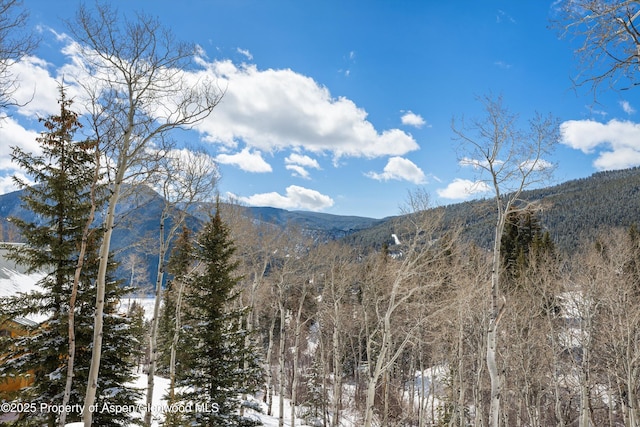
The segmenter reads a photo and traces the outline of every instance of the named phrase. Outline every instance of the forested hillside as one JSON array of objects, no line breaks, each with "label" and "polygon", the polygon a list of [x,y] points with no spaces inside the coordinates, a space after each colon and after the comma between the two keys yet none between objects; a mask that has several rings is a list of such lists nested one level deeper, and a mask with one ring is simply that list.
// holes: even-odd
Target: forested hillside
[{"label": "forested hillside", "polygon": [[[610,227],[627,227],[640,222],[640,167],[621,170],[595,173],[589,177],[570,181],[552,186],[524,192],[521,197],[523,201],[534,203],[543,228],[549,231],[558,249],[566,253],[573,253],[582,240],[593,241],[601,230]],[[467,241],[473,241],[482,247],[489,248],[493,241],[493,228],[495,220],[495,203],[491,200],[477,200],[435,208],[444,212],[444,228],[449,229],[457,226],[461,227],[461,238]],[[365,230],[356,232],[343,239],[348,243],[366,247],[379,247],[384,243],[392,243],[391,233],[395,233],[399,222],[402,222],[402,217],[393,217]]]},{"label": "forested hillside", "polygon": [[[598,172],[589,177],[570,181],[552,186],[524,192],[522,199],[528,202],[534,202],[543,228],[550,233],[558,249],[571,254],[582,239],[593,240],[603,227],[628,227],[640,221],[640,167],[615,171]],[[340,239],[348,244],[364,248],[380,248],[385,244],[393,244],[392,234],[397,234],[403,222],[403,216],[378,219],[307,212],[261,207],[241,207],[246,213],[257,221],[268,223],[281,228],[296,227],[321,241]],[[137,267],[149,271],[149,284],[154,282],[157,258],[149,247],[147,240],[155,238],[159,225],[158,220],[164,204],[160,195],[142,187],[126,197],[119,207],[118,227],[114,231],[114,249],[118,260],[128,260],[134,256],[138,263]],[[443,212],[443,230],[461,226],[461,238],[487,248],[492,244],[494,204],[492,200],[475,200],[432,209]],[[20,199],[22,191],[0,195],[0,226],[3,241],[20,241],[19,234],[7,219],[12,216],[27,220],[35,220],[35,215],[23,208]],[[192,209],[188,223],[192,229],[197,230],[213,210],[213,204],[206,204]],[[129,275],[133,267],[129,261],[120,266],[118,275],[123,278]]]}]

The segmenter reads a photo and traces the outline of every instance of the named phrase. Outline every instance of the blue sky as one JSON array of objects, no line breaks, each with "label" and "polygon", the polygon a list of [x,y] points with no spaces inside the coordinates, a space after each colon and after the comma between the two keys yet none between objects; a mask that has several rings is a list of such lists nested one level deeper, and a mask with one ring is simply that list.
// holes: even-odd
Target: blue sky
[{"label": "blue sky", "polygon": [[[427,191],[437,206],[491,195],[473,192],[474,170],[459,164],[450,124],[453,118],[481,118],[482,106],[475,98],[489,94],[502,95],[506,108],[527,120],[536,112],[556,115],[562,124],[562,140],[549,161],[558,164],[553,183],[587,176],[599,170],[625,168],[640,164],[640,125],[636,109],[640,107],[639,91],[610,91],[599,94],[597,103],[588,88],[573,89],[571,77],[578,74],[572,39],[560,39],[556,31],[549,28],[556,2],[537,0],[440,1],[316,0],[312,1],[216,0],[140,0],[116,3],[126,15],[137,9],[156,16],[182,40],[199,44],[206,69],[227,85],[227,93],[220,106],[194,131],[180,134],[183,139],[205,148],[218,162],[221,174],[219,189],[223,196],[231,195],[245,204],[379,218],[398,214],[409,193],[419,188]],[[10,145],[36,150],[35,136],[43,129],[34,117],[56,113],[56,80],[74,60],[66,48],[70,43],[63,20],[73,17],[78,1],[25,0],[33,26],[41,32],[42,43],[35,56],[17,67],[22,83],[18,95],[34,99],[2,123],[0,153],[0,192],[13,191],[9,177],[20,172],[10,161]]]}]

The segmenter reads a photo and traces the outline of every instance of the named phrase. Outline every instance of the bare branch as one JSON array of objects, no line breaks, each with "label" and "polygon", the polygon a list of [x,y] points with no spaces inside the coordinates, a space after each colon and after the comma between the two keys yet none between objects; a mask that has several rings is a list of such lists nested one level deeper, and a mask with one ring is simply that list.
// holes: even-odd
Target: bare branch
[{"label": "bare branch", "polygon": [[595,95],[603,83],[607,83],[609,88],[625,90],[640,84],[638,73],[640,65],[640,33],[637,29],[640,15],[640,2],[636,0],[615,1],[605,0],[564,0],[560,7],[559,17],[553,24],[560,32],[562,36],[572,35],[580,44],[575,53],[579,66],[578,76],[573,80],[576,86],[590,85]]}]

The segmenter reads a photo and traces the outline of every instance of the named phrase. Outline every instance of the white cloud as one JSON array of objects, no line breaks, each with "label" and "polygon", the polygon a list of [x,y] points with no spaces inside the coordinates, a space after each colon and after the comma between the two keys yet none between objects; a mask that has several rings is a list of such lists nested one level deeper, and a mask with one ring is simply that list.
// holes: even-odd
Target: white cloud
[{"label": "white cloud", "polygon": [[619,102],[619,103],[624,112],[629,115],[633,114],[636,111],[631,105],[628,101],[623,100]]},{"label": "white cloud", "polygon": [[365,175],[371,178],[382,181],[392,180],[405,180],[417,184],[421,184],[426,181],[425,174],[419,167],[409,160],[401,157],[391,157],[388,161],[382,173],[370,172]]},{"label": "white cloud", "polygon": [[402,114],[401,121],[403,125],[413,126],[417,128],[420,128],[426,124],[426,121],[421,116],[410,111],[406,111],[403,115]]},{"label": "white cloud", "polygon": [[[470,166],[477,170],[480,169],[488,169],[490,166],[489,162],[485,159],[475,159],[464,157],[459,162],[459,166]],[[494,166],[503,164],[504,162],[500,160],[494,160]]]},{"label": "white cloud", "polygon": [[253,56],[248,49],[245,49],[237,48],[237,52],[245,56],[248,60],[252,60],[253,58]]},{"label": "white cloud", "polygon": [[291,164],[285,166],[286,169],[292,171],[292,176],[297,176],[306,179],[310,179],[310,173],[303,167],[299,165]]},{"label": "white cloud", "polygon": [[5,176],[0,175],[0,194],[4,194],[12,192],[18,189],[14,184],[13,180],[12,175],[3,175]]},{"label": "white cloud", "polygon": [[306,168],[321,169],[319,163],[314,159],[310,157],[305,155],[301,155],[297,153],[292,153],[285,159],[286,169],[294,172],[293,176],[298,176],[309,180],[309,173]]},{"label": "white cloud", "polygon": [[234,165],[247,172],[260,173],[271,172],[272,168],[262,157],[261,151],[252,151],[246,146],[242,151],[235,154],[219,154],[215,159],[218,163]]},{"label": "white cloud", "polygon": [[488,192],[491,188],[484,181],[473,181],[465,179],[457,178],[443,189],[438,189],[437,194],[441,197],[446,199],[459,200],[467,199],[477,194]]},{"label": "white cloud", "polygon": [[[51,75],[48,69],[51,66],[43,60],[35,57],[25,57],[11,67],[10,71],[14,77],[20,81],[20,85],[14,95],[18,103],[22,105],[17,111],[20,115],[28,117],[44,117],[53,114],[59,113],[59,106],[57,102],[59,95],[59,81],[56,81],[56,77]],[[73,99],[74,92],[68,93],[71,91],[68,87],[67,94],[69,99]],[[75,105],[71,108],[77,110],[78,106]]]},{"label": "white cloud", "polygon": [[302,149],[314,153],[331,152],[336,160],[342,157],[363,157],[370,158],[392,155],[401,155],[420,148],[412,136],[399,129],[390,129],[379,132],[367,118],[367,113],[345,97],[333,98],[327,88],[320,85],[311,78],[287,69],[274,69],[260,70],[254,65],[237,66],[229,61],[218,61],[207,65],[210,74],[216,77],[220,86],[228,88],[224,98],[213,114],[196,127],[207,141],[232,146],[240,139],[250,147],[270,152],[282,149]]},{"label": "white cloud", "polygon": [[[253,64],[237,65],[228,60],[208,62],[204,54],[195,59],[200,68],[180,72],[180,81],[215,81],[218,86],[227,90],[224,97],[211,116],[194,126],[204,141],[220,144],[221,151],[215,160],[222,164],[232,164],[251,172],[269,172],[273,169],[262,157],[262,153],[280,150],[305,151],[318,154],[330,153],[336,166],[342,157],[371,158],[402,155],[420,148],[413,136],[397,128],[377,130],[367,118],[367,112],[345,97],[332,97],[328,89],[309,77],[288,69],[272,69],[260,70]],[[36,57],[27,58],[13,69],[20,77],[19,101],[32,100],[18,114],[31,117],[58,113],[58,78],[65,77],[69,97],[77,100],[76,110],[83,108],[83,95],[78,85],[73,83],[77,80],[90,85],[80,47],[64,34],[55,34],[60,42],[65,44],[61,50],[67,61],[57,68]],[[300,176],[308,176],[308,168],[316,168],[317,162],[310,157],[299,155],[298,159],[291,156],[287,167]],[[175,100],[167,98],[157,104],[148,106],[150,113],[165,114]],[[251,53],[238,48],[238,52],[250,59]],[[241,143],[245,148],[238,153],[236,147]],[[0,162],[8,156],[2,152]]]},{"label": "white cloud", "polygon": [[560,127],[561,133],[561,143],[585,153],[593,153],[601,147],[602,151],[598,152],[598,156],[594,162],[594,167],[600,170],[611,169],[620,169],[640,165],[640,124],[629,121],[621,121],[614,119],[606,123],[602,123],[591,120],[574,120],[563,122]]},{"label": "white cloud", "polygon": [[285,160],[285,164],[295,164],[316,169],[321,169],[319,163],[314,159],[308,156],[295,153],[291,153]]},{"label": "white cloud", "polygon": [[539,159],[535,160],[527,160],[521,163],[520,167],[524,170],[543,171],[548,170],[554,166],[552,163],[543,159]]},{"label": "white cloud", "polygon": [[640,150],[629,147],[622,147],[614,151],[609,151],[601,153],[598,158],[594,162],[594,167],[601,170],[624,169],[640,165]]},{"label": "white cloud", "polygon": [[0,177],[0,194],[14,191],[19,189],[13,183],[11,177],[14,175],[20,176],[25,182],[31,182],[24,174],[16,163],[12,162],[11,157],[13,147],[18,147],[24,151],[36,155],[41,154],[41,149],[36,140],[40,133],[34,131],[28,130],[21,126],[12,117],[6,117],[0,123],[0,139],[2,146],[0,150],[0,170],[2,174]]},{"label": "white cloud", "polygon": [[292,185],[286,188],[286,194],[282,195],[276,192],[254,194],[254,195],[246,197],[231,196],[240,202],[252,206],[267,206],[285,209],[298,209],[315,211],[319,211],[327,208],[333,206],[334,202],[332,198],[317,191],[294,185]]}]

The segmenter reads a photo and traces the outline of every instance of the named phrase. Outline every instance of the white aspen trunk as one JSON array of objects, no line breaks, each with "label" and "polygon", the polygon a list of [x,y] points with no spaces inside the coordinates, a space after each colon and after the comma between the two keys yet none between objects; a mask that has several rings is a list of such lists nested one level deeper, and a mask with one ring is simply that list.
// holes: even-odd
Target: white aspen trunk
[{"label": "white aspen trunk", "polygon": [[91,205],[89,215],[83,229],[81,244],[78,256],[78,261],[74,273],[73,285],[70,300],[68,320],[68,335],[69,355],[67,365],[67,373],[64,393],[63,395],[62,408],[66,408],[60,413],[59,426],[64,427],[66,423],[66,418],[68,414],[68,405],[71,393],[74,374],[75,354],[76,347],[75,334],[75,308],[79,283],[84,261],[90,228],[94,220],[96,207],[95,194],[100,169],[99,152],[96,146],[96,167],[93,181],[90,192]]},{"label": "white aspen trunk", "polygon": [[280,338],[279,342],[280,346],[279,357],[279,421],[278,423],[279,427],[284,427],[284,404],[285,382],[285,358],[286,354],[285,343],[285,311],[284,304],[282,300],[283,296],[281,294],[279,299],[280,319]]},{"label": "white aspen trunk", "polygon": [[178,294],[176,299],[175,316],[175,327],[170,350],[170,359],[169,374],[170,378],[169,399],[169,404],[175,403],[175,392],[176,370],[176,365],[177,347],[179,342],[181,327],[181,314],[182,298],[185,286],[185,282],[180,280],[180,285],[178,289]]},{"label": "white aspen trunk", "polygon": [[[474,418],[474,427],[484,427],[484,400],[482,397],[482,380],[485,363],[482,359],[483,358],[482,353],[486,353],[486,349],[482,348],[482,351],[477,352],[477,358],[476,363],[478,368],[475,376],[475,380],[473,384],[473,393],[475,413]],[[486,346],[486,340],[481,343]]]},{"label": "white aspen trunk", "polygon": [[424,427],[426,422],[427,422],[425,414],[427,402],[427,394],[425,381],[424,374],[425,368],[423,360],[422,346],[419,355],[420,359],[420,363],[419,364],[421,384],[419,394],[419,427]]},{"label": "white aspen trunk", "polygon": [[296,315],[296,324],[295,329],[293,358],[292,379],[291,396],[290,405],[291,427],[295,427],[295,412],[297,396],[298,377],[299,348],[301,329],[302,329],[301,316],[304,303],[306,296],[306,286],[301,297]]},{"label": "white aspen trunk", "polygon": [[504,228],[506,214],[509,208],[509,203],[504,210],[498,194],[497,198],[498,210],[497,208],[498,217],[495,230],[492,264],[489,322],[486,339],[486,359],[487,367],[490,378],[491,391],[490,400],[489,423],[489,427],[499,427],[500,421],[500,407],[502,391],[502,381],[497,362],[497,347],[498,327],[503,307],[499,306],[500,285],[501,249],[501,240]]},{"label": "white aspen trunk", "polygon": [[266,394],[267,411],[267,415],[272,416],[273,396],[273,372],[271,364],[271,360],[273,348],[273,338],[275,326],[276,316],[273,316],[269,331],[268,345],[267,349],[266,358],[266,371],[267,375]]},{"label": "white aspen trunk", "polygon": [[608,408],[608,415],[609,427],[614,427],[614,417],[613,406],[612,402],[614,401],[613,386],[611,378],[611,371],[608,365],[606,370],[607,374],[607,382],[608,386],[607,390]]},{"label": "white aspen trunk", "polygon": [[[247,333],[245,337],[245,348],[251,348],[251,338],[254,328],[254,318],[253,313],[255,306],[255,293],[258,285],[257,274],[256,274],[252,282],[251,291],[249,298],[249,309],[247,313],[246,320],[246,325]],[[243,363],[243,365],[245,372],[249,370],[249,361],[246,357]],[[240,415],[244,417],[245,409],[245,405],[242,405],[240,409]],[[248,395],[246,392],[242,394],[243,401],[247,401]]]},{"label": "white aspen trunk", "polygon": [[374,403],[375,399],[376,383],[374,376],[370,375],[368,377],[366,401],[364,427],[372,427]]},{"label": "white aspen trunk", "polygon": [[154,304],[153,317],[151,323],[150,340],[150,354],[147,373],[146,408],[143,423],[145,427],[151,427],[152,410],[154,387],[154,380],[157,361],[157,340],[159,325],[159,318],[163,280],[164,276],[164,260],[167,249],[167,243],[165,237],[165,225],[166,215],[163,210],[160,220],[159,241],[158,262],[156,283],[154,295]]},{"label": "white aspen trunk", "polygon": [[555,400],[554,409],[557,421],[557,427],[565,427],[564,418],[562,411],[562,401],[560,393],[559,376],[559,368],[558,353],[557,348],[558,348],[556,340],[552,332],[551,334],[553,341],[552,340],[553,346],[552,350],[553,358],[553,373],[554,398]]},{"label": "white aspen trunk", "polygon": [[107,214],[105,220],[105,228],[99,254],[100,258],[98,274],[96,281],[96,298],[94,326],[92,355],[84,403],[84,408],[82,416],[85,427],[92,427],[92,418],[97,390],[101,355],[102,349],[103,327],[104,301],[106,286],[106,276],[109,259],[110,246],[115,218],[115,210],[119,200],[122,182],[124,177],[125,167],[120,163],[116,173],[114,188],[108,202]]},{"label": "white aspen trunk", "polygon": [[638,403],[636,399],[635,386],[636,381],[633,370],[633,359],[631,353],[631,346],[634,345],[628,333],[628,339],[626,349],[627,381],[627,394],[629,409],[629,426],[634,427],[638,427],[637,408]]},{"label": "white aspen trunk", "polygon": [[[365,413],[365,418],[364,427],[372,427],[375,401],[375,393],[378,381],[383,372],[383,368],[387,359],[388,349],[390,344],[391,334],[390,312],[388,311],[384,318],[381,348],[374,367],[369,364],[369,370],[367,391]],[[390,300],[390,308],[395,304],[395,296],[392,290],[392,296]],[[373,353],[368,350],[369,355]]]},{"label": "white aspen trunk", "polygon": [[585,332],[585,324],[581,325],[582,345],[582,359],[580,375],[580,402],[579,427],[591,427],[590,410],[590,400],[589,385],[590,377],[589,373],[590,353],[590,336],[587,335],[591,333],[591,307],[588,307],[589,312],[587,313],[586,320],[587,323]]},{"label": "white aspen trunk", "polygon": [[[412,376],[409,385],[408,405],[409,410],[409,414],[412,419],[415,414],[415,381],[416,377],[415,374],[416,369],[415,364],[415,353],[412,352],[410,360],[409,368],[409,372],[410,372]],[[422,343],[419,344],[421,347]]]},{"label": "white aspen trunk", "polygon": [[389,374],[388,370],[385,370],[382,375],[384,387],[384,391],[383,393],[384,399],[383,420],[382,425],[388,425],[389,402]]},{"label": "white aspen trunk", "polygon": [[331,426],[339,426],[342,393],[342,369],[339,350],[339,338],[338,311],[339,311],[338,304],[334,301],[334,319],[332,343],[333,359],[333,390],[332,413],[332,417]]},{"label": "white aspen trunk", "polygon": [[[327,385],[327,372],[328,374],[326,355],[326,350],[324,345],[324,341],[321,334],[319,334],[319,339],[321,355],[322,377],[322,414],[323,426],[325,426],[329,423],[328,416],[328,412],[326,395]],[[331,424],[331,426],[335,426],[335,424]]]},{"label": "white aspen trunk", "polygon": [[465,394],[464,371],[464,359],[463,361],[464,353],[463,340],[464,334],[462,314],[460,312],[459,317],[458,340],[457,358],[458,356],[458,407],[457,411],[459,415],[459,426],[466,426],[465,407]]}]

